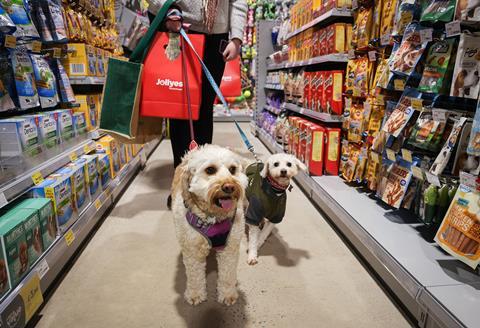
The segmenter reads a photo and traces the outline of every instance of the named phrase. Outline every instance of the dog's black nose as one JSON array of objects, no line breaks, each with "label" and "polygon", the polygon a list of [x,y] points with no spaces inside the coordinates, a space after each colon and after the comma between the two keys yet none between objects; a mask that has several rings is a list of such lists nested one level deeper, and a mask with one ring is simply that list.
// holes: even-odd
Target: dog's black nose
[{"label": "dog's black nose", "polygon": [[230,194],[234,192],[235,190],[235,186],[232,184],[224,184],[222,187],[222,191],[228,194]]},{"label": "dog's black nose", "polygon": [[280,171],[281,175],[282,176],[286,176],[287,174],[287,170],[282,170]]}]

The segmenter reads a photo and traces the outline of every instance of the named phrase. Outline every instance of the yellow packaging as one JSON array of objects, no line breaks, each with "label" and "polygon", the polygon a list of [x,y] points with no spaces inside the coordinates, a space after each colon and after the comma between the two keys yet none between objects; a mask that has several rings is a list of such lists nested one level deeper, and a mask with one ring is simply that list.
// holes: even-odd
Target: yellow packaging
[{"label": "yellow packaging", "polygon": [[86,76],[91,75],[89,68],[89,66],[87,54],[86,45],[81,43],[69,43],[68,46],[69,51],[66,58],[62,59],[62,63],[66,71],[68,76]]},{"label": "yellow packaging", "polygon": [[121,167],[120,150],[117,143],[113,137],[106,135],[96,142],[96,153],[105,153],[109,157],[110,165],[110,176],[112,179],[115,178]]},{"label": "yellow packaging", "polygon": [[380,37],[387,35],[390,36],[392,33],[395,14],[397,0],[383,0],[383,3],[381,15],[382,16],[381,20]]},{"label": "yellow packaging", "polygon": [[97,66],[96,68],[97,76],[100,77],[104,77],[105,75],[105,61],[103,57],[104,56],[104,52],[102,49],[98,48],[95,49],[97,58],[96,62]]},{"label": "yellow packaging", "polygon": [[345,49],[347,52],[352,49],[353,49],[352,45],[352,41],[353,27],[351,24],[345,24]]},{"label": "yellow packaging", "polygon": [[76,97],[76,101],[80,106],[73,109],[74,112],[81,112],[85,114],[86,123],[87,125],[87,130],[90,131],[94,130],[97,126],[98,119],[97,117],[96,108],[94,102],[92,105],[92,98],[88,95],[78,95],[78,94],[74,97]]}]

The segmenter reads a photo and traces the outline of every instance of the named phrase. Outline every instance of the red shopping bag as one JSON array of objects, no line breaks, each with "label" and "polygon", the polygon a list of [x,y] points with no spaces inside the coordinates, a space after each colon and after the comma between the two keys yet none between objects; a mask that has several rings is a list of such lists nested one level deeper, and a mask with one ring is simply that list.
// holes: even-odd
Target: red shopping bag
[{"label": "red shopping bag", "polygon": [[241,96],[242,91],[241,86],[240,58],[240,57],[235,58],[237,59],[227,62],[226,64],[220,87],[222,94],[226,97],[236,97]]},{"label": "red shopping bag", "polygon": [[[193,120],[198,120],[201,101],[202,73],[202,68],[191,48],[182,43],[182,50],[180,56],[172,61],[166,57],[165,50],[169,40],[168,33],[157,33],[150,49],[145,59],[142,80],[142,89],[140,113],[141,116],[150,116],[177,119],[188,119],[187,92],[190,93],[192,116]],[[190,34],[190,38],[197,52],[203,57],[204,47],[204,36],[197,34]],[[187,73],[188,83],[188,89],[187,91],[186,84],[182,60],[184,60]]]}]

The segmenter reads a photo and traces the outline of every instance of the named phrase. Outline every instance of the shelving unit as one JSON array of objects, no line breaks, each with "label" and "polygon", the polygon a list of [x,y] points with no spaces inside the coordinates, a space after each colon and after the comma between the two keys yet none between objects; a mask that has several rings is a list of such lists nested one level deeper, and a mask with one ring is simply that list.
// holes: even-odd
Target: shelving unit
[{"label": "shelving unit", "polygon": [[267,84],[263,87],[267,89],[274,90],[282,91],[284,90],[282,86],[280,85],[271,84]]},{"label": "shelving unit", "polygon": [[234,122],[235,119],[238,122],[249,122],[252,118],[251,116],[247,115],[237,115],[227,116],[223,116],[217,115],[219,116],[214,116],[214,121],[217,122]]},{"label": "shelving unit", "polygon": [[70,77],[70,83],[73,85],[101,85],[105,84],[105,77],[94,77],[87,76],[83,77]]},{"label": "shelving unit", "polygon": [[[38,260],[31,270],[18,286],[1,300],[0,307],[0,326],[22,328],[26,325],[43,301],[42,295],[52,283],[98,222],[119,197],[130,181],[145,163],[147,158],[159,144],[161,140],[155,140],[145,145],[135,158],[123,167],[115,179],[111,180],[107,187],[79,216],[72,226],[52,244]],[[89,144],[84,142],[84,146]]]},{"label": "shelving unit", "polygon": [[295,104],[289,103],[285,103],[284,106],[285,109],[307,116],[316,120],[328,123],[338,123],[342,122],[342,116],[334,115],[332,115],[328,113],[322,113],[303,108]]},{"label": "shelving unit", "polygon": [[273,63],[267,65],[267,70],[269,71],[283,69],[294,68],[299,67],[303,67],[320,64],[325,63],[348,63],[348,54],[340,53],[338,54],[332,54],[321,56],[316,57],[303,61],[289,62],[277,63],[279,64]]},{"label": "shelving unit", "polygon": [[[319,207],[355,248],[416,319],[421,327],[478,327],[476,312],[480,307],[480,278],[478,270],[474,271],[445,253],[437,246],[422,236],[422,224],[398,211],[394,211],[380,204],[360,189],[353,188],[347,184],[338,176],[311,177],[303,172],[296,177],[297,182],[314,203]],[[256,135],[272,153],[282,152],[282,148],[264,131],[256,126]]]},{"label": "shelving unit", "polygon": [[279,115],[280,114],[282,110],[281,108],[277,108],[267,105],[266,106],[265,104],[264,109],[275,115]]}]

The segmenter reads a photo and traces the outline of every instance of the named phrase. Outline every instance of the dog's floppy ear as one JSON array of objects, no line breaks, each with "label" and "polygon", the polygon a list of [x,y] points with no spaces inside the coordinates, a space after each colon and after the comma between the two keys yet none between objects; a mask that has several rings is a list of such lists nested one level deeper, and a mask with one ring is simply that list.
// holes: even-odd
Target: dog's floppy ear
[{"label": "dog's floppy ear", "polygon": [[266,178],[267,174],[268,176],[269,167],[269,163],[267,160],[264,164],[262,171],[261,170],[260,174],[262,178]]},{"label": "dog's floppy ear", "polygon": [[306,165],[297,158],[295,158],[295,162],[299,170],[304,171],[308,170],[307,169]]}]

